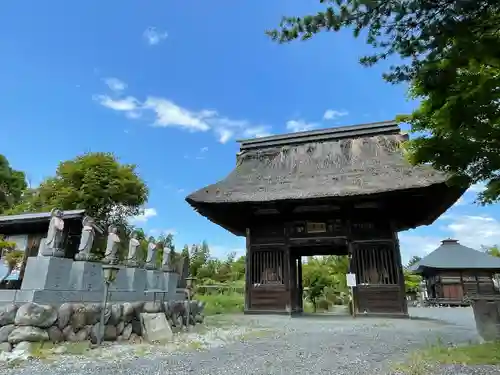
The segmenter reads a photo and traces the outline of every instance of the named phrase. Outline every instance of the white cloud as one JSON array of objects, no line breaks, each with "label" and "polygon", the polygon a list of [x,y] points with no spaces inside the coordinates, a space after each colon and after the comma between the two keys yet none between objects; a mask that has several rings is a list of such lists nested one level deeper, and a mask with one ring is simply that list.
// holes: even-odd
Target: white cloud
[{"label": "white cloud", "polygon": [[155,27],[149,27],[144,31],[143,36],[145,38],[149,45],[156,45],[167,38],[169,34],[165,31],[160,30]]},{"label": "white cloud", "polygon": [[422,236],[418,235],[418,229],[404,232],[399,235],[401,246],[401,250],[404,262],[414,255],[424,256],[438,247],[443,239],[450,238],[456,239],[462,244],[477,250],[481,250],[481,246],[491,246],[500,244],[500,221],[490,216],[472,215],[457,215],[449,214],[441,217],[439,222],[445,224],[440,227],[435,235],[429,236]]},{"label": "white cloud", "polygon": [[178,233],[176,229],[172,228],[163,229],[153,228],[148,231],[149,234],[155,236],[159,236],[163,235],[165,236],[170,234],[175,235]]},{"label": "white cloud", "polygon": [[218,139],[220,143],[224,144],[228,142],[230,140],[234,133],[230,130],[225,128],[217,128],[215,131],[218,136]]},{"label": "white cloud", "polygon": [[106,95],[96,95],[92,98],[103,106],[116,111],[122,111],[127,112],[128,116],[131,112],[135,113],[139,108],[140,104],[136,98],[130,96],[122,99],[114,99]]},{"label": "white cloud", "polygon": [[246,251],[244,247],[232,247],[220,245],[210,245],[209,243],[209,248],[210,250],[211,256],[216,258],[221,259],[227,258],[228,255],[234,252],[236,254],[236,258],[237,258],[246,254]]},{"label": "white cloud", "polygon": [[112,77],[108,78],[105,78],[104,81],[107,86],[113,91],[116,92],[120,92],[124,91],[127,87],[127,84],[124,82],[116,78]]},{"label": "white cloud", "polygon": [[150,97],[143,103],[143,108],[153,110],[156,114],[155,125],[162,127],[175,126],[184,128],[193,131],[206,131],[211,128],[206,121],[202,113],[193,112],[181,107],[170,101],[162,98]]},{"label": "white cloud", "polygon": [[132,217],[130,221],[133,223],[143,223],[147,222],[150,218],[157,216],[157,212],[155,208],[145,208],[142,214]]},{"label": "white cloud", "polygon": [[343,110],[337,110],[330,109],[326,110],[323,116],[323,119],[326,120],[335,120],[341,117],[347,116],[348,114],[348,112]]},{"label": "white cloud", "polygon": [[201,154],[202,153],[208,152],[208,147],[202,147],[200,150]]},{"label": "white cloud", "polygon": [[288,120],[286,124],[286,128],[291,131],[294,132],[298,132],[311,130],[317,127],[317,124],[313,123],[308,123],[303,120]]},{"label": "white cloud", "polygon": [[[211,129],[214,132],[220,143],[226,143],[234,137],[241,137],[248,138],[270,136],[270,127],[265,125],[257,125],[245,120],[232,119],[222,116],[216,111],[212,109],[193,110],[185,108],[168,99],[154,96],[148,96],[144,102],[132,96],[114,98],[108,95],[94,95],[93,99],[101,105],[107,108],[124,113],[127,118],[132,119],[137,119],[145,117],[144,115],[149,113],[154,115],[153,125],[157,127],[175,127],[184,129],[192,132],[207,131]],[[111,79],[104,80],[108,86],[115,94],[119,94],[127,87],[125,83]]]}]

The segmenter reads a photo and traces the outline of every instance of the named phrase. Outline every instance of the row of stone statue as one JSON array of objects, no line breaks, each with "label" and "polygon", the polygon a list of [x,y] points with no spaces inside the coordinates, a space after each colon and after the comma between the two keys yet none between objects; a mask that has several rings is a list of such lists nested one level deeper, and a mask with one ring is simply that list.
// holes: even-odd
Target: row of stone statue
[{"label": "row of stone statue", "polygon": [[[53,209],[51,213],[51,218],[47,235],[44,245],[41,249],[40,254],[44,256],[64,257],[64,251],[63,247],[64,237],[64,225],[63,212],[58,209]],[[94,260],[94,256],[91,252],[96,234],[96,225],[94,221],[91,217],[85,216],[82,221],[83,226],[79,245],[75,260],[82,261]],[[107,264],[117,264],[119,260],[118,252],[121,241],[118,235],[118,228],[111,224],[108,228],[108,232],[105,252],[105,256],[101,261]],[[127,257],[125,264],[130,267],[140,267],[137,250],[140,245],[138,238],[137,233],[132,233],[129,243]],[[146,269],[156,269],[157,265],[156,260],[159,247],[157,243],[149,242],[145,266]],[[164,251],[162,259],[161,268],[165,270],[169,270],[169,251]]]}]

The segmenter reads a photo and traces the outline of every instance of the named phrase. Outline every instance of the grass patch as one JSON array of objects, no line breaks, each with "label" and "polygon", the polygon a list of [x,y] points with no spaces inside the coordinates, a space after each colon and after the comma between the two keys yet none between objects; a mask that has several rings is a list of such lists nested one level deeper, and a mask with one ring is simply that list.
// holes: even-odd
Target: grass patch
[{"label": "grass patch", "polygon": [[425,349],[412,353],[406,362],[395,366],[394,370],[398,373],[410,375],[421,375],[428,374],[432,368],[441,365],[500,365],[500,341],[480,344],[471,344],[448,347],[440,343],[432,345]]},{"label": "grass patch", "polygon": [[244,310],[244,295],[239,293],[227,293],[229,294],[196,295],[194,298],[197,300],[205,302],[204,314],[208,316],[210,315],[227,314],[242,313]]},{"label": "grass patch", "polygon": [[58,354],[78,355],[82,355],[90,350],[90,344],[87,340],[82,342],[66,342],[62,344],[55,344],[51,342],[41,342],[31,343],[30,348],[30,354],[34,357],[38,359],[48,359],[53,356],[57,354],[57,349],[59,348],[64,349]]}]

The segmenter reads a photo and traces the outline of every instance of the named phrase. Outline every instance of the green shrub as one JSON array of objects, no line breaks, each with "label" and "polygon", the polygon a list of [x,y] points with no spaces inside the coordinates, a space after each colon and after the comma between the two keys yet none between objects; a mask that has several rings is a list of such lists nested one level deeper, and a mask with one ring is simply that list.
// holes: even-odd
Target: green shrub
[{"label": "green shrub", "polygon": [[238,293],[231,293],[227,294],[218,294],[196,295],[195,299],[202,301],[206,303],[204,311],[206,315],[227,314],[236,313],[240,313],[244,311],[244,294]]}]

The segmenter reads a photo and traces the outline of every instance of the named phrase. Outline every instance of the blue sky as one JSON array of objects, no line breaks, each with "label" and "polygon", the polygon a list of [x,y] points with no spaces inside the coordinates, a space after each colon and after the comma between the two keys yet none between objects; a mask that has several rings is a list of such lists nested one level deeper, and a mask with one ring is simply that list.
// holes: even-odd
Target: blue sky
[{"label": "blue sky", "polygon": [[[177,246],[207,239],[215,255],[222,256],[233,250],[242,251],[244,242],[198,215],[184,201],[185,194],[224,177],[235,165],[236,139],[299,130],[385,120],[409,111],[416,105],[406,100],[405,87],[388,85],[380,76],[388,64],[368,69],[358,65],[358,58],[371,50],[360,40],[354,40],[349,32],[321,35],[306,43],[298,42],[287,45],[275,45],[264,34],[264,30],[277,26],[282,15],[301,15],[319,8],[319,1],[307,2],[292,0],[286,2],[172,1],[97,1],[73,2],[58,0],[48,2],[34,1],[5,2],[0,13],[1,51],[0,78],[2,94],[0,130],[4,140],[1,151],[15,168],[26,171],[33,186],[53,173],[58,163],[88,151],[112,151],[124,162],[137,164],[139,172],[152,190],[144,216],[135,219],[137,224],[156,234],[168,231],[175,232]],[[496,207],[481,208],[471,203],[480,186],[475,186],[461,201],[432,226],[401,234],[403,257],[424,253],[438,246],[440,239],[452,236],[471,246],[500,243],[500,214]]]}]

